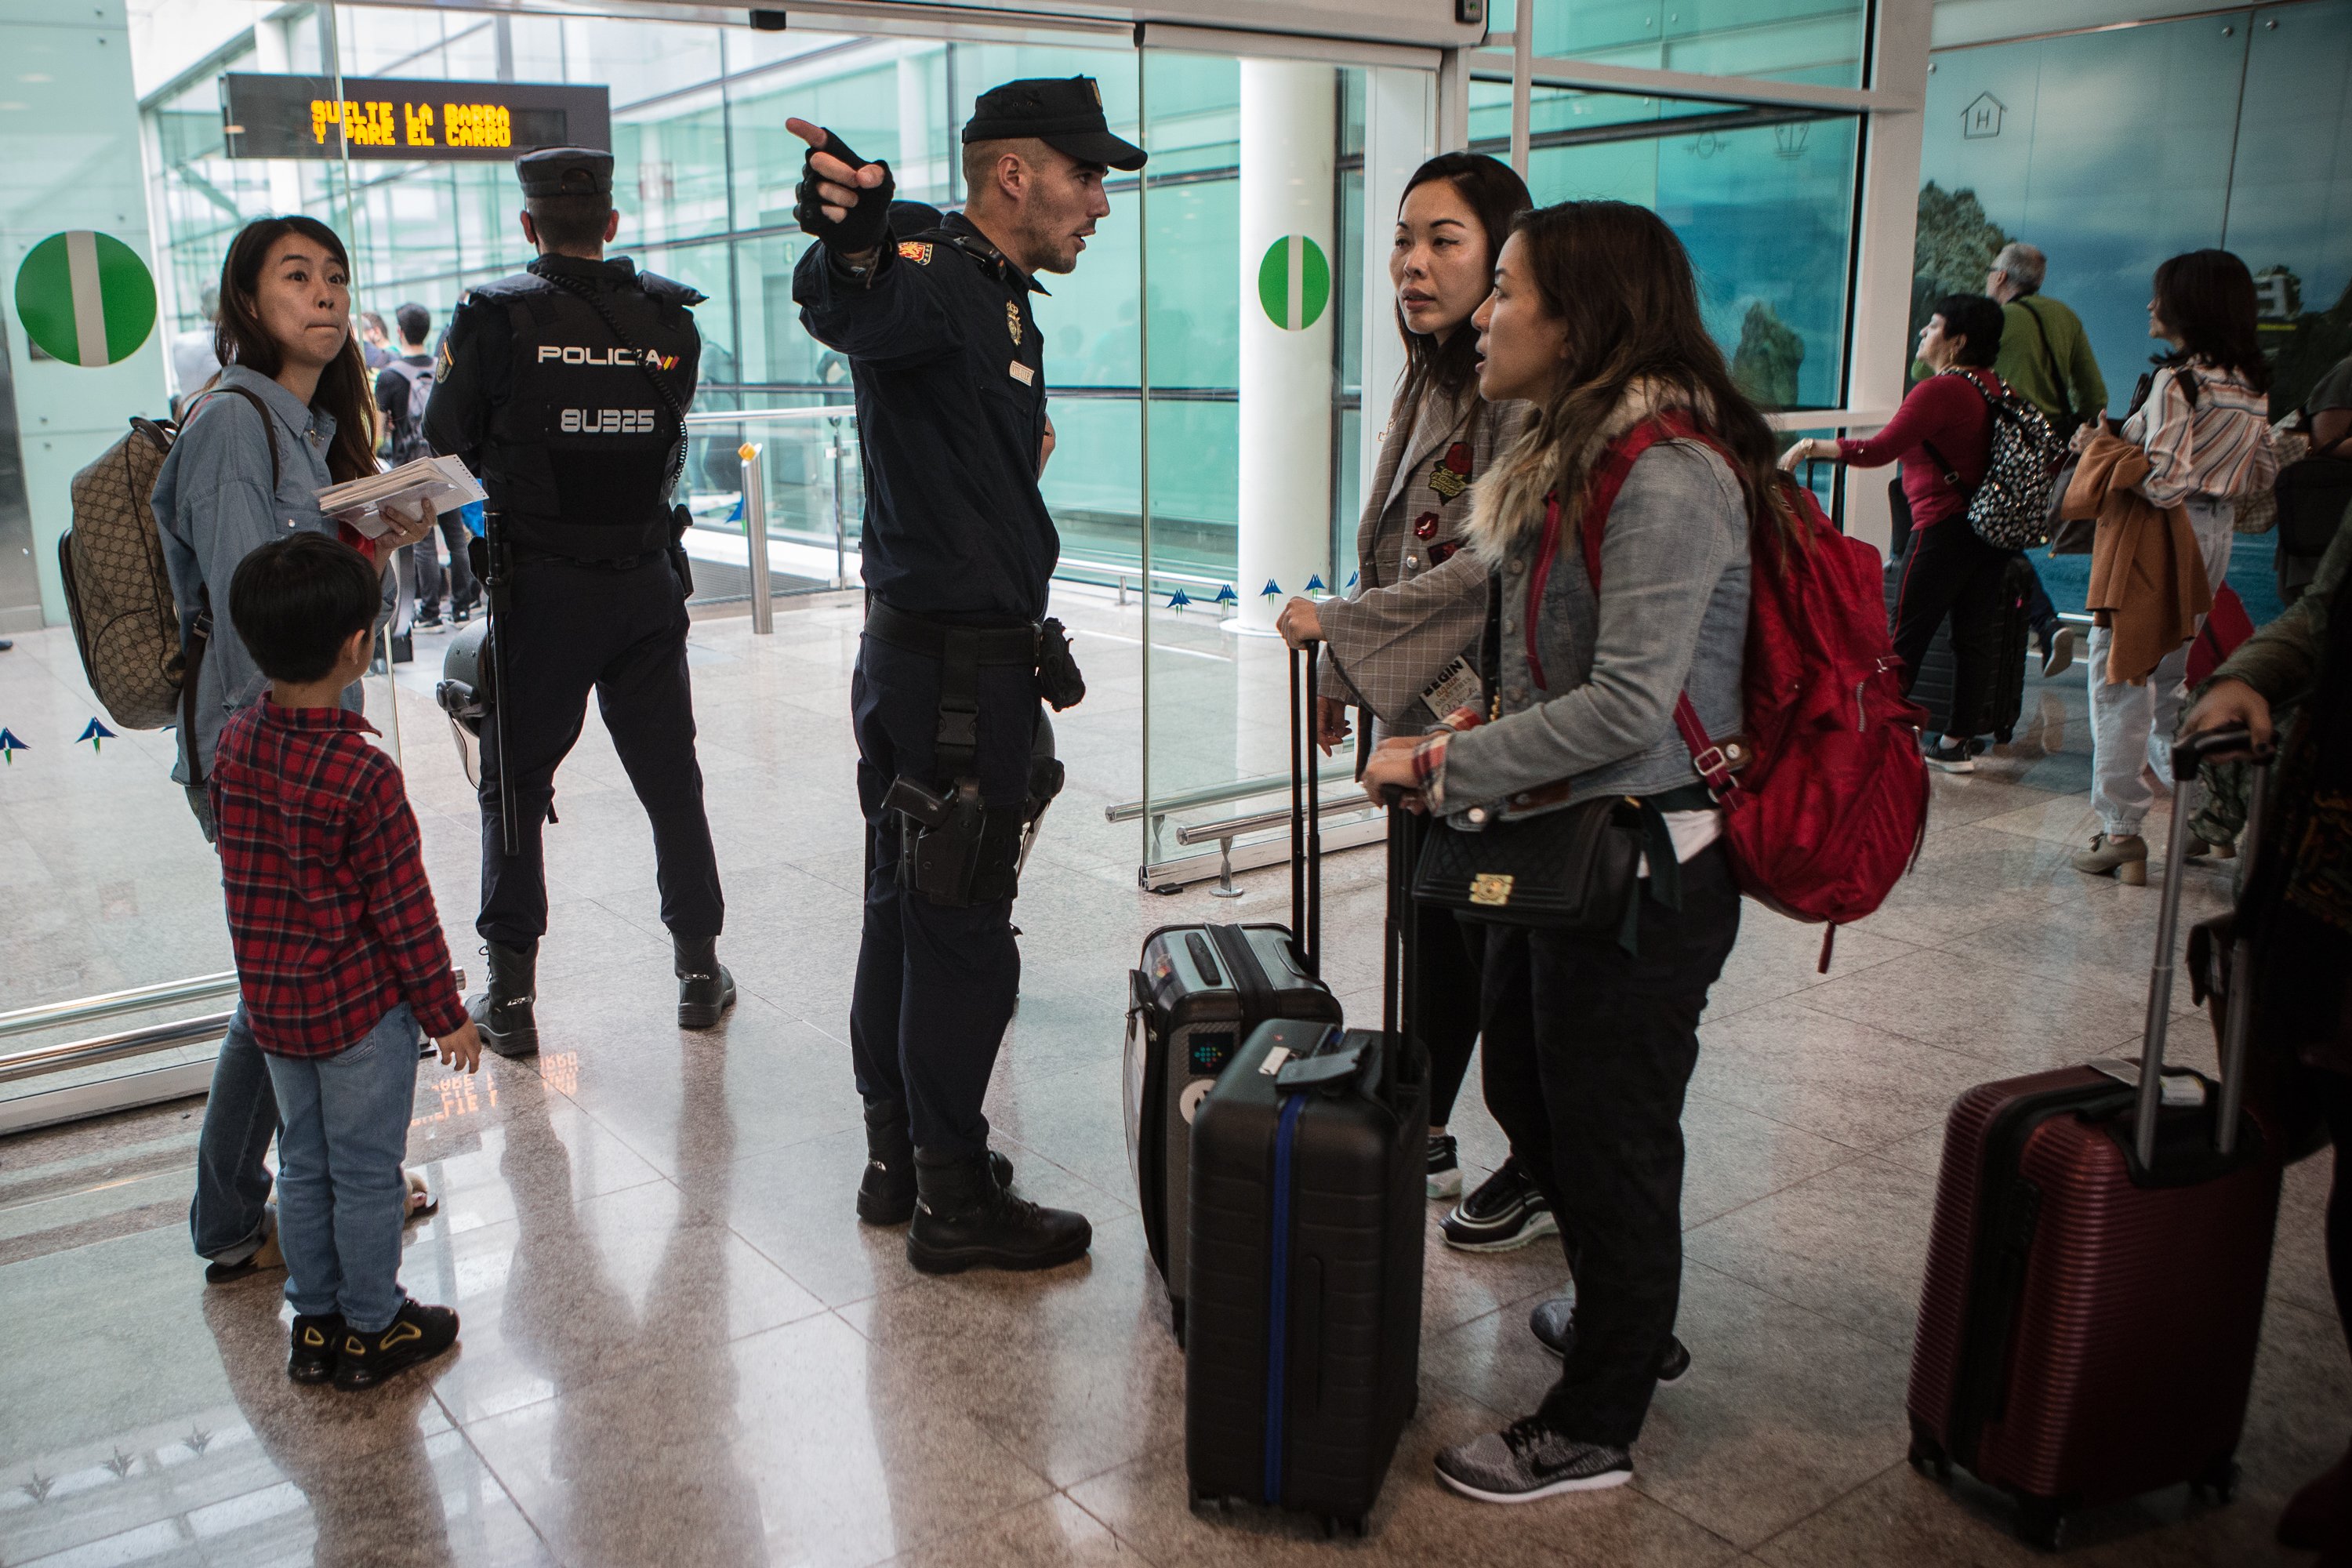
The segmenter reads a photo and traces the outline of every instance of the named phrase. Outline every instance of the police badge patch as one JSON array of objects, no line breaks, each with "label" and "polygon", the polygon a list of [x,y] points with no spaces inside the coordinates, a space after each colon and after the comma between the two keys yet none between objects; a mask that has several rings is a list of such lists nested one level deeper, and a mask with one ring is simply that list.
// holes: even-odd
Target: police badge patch
[{"label": "police badge patch", "polygon": [[929,242],[904,241],[896,246],[898,256],[919,265],[928,265],[932,257],[934,247]]},{"label": "police badge patch", "polygon": [[1016,302],[1008,300],[1006,304],[1006,313],[1008,329],[1012,342],[1017,347],[1022,343],[1023,332],[1020,312]]}]

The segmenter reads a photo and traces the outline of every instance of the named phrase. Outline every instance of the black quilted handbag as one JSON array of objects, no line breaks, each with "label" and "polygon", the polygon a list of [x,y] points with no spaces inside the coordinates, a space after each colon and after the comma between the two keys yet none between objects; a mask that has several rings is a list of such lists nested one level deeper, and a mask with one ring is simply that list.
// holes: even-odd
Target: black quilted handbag
[{"label": "black quilted handbag", "polygon": [[1618,935],[1626,924],[1641,890],[1636,874],[1649,837],[1643,807],[1630,797],[1607,796],[1525,819],[1497,822],[1475,832],[1456,827],[1442,818],[1433,823],[1416,871],[1414,899],[1493,922],[1601,935]]}]

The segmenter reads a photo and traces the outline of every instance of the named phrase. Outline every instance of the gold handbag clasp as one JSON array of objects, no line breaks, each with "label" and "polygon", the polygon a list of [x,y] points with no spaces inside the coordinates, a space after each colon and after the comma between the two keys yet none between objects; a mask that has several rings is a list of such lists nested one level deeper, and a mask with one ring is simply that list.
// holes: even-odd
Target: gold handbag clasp
[{"label": "gold handbag clasp", "polygon": [[1486,872],[1473,876],[1467,898],[1472,904],[1489,907],[1497,907],[1508,904],[1515,879],[1511,874]]}]

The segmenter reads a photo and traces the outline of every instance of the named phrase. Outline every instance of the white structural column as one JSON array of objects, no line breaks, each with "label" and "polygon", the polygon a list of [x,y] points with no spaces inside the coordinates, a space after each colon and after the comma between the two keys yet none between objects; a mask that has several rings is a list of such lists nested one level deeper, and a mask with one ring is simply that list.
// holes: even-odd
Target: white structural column
[{"label": "white structural column", "polygon": [[[1879,110],[1867,119],[1857,242],[1858,249],[1845,405],[1855,410],[1893,410],[1904,397],[1909,353],[1909,314],[1923,132],[1922,114],[1917,109]],[[1873,89],[1899,94],[1915,105],[1924,100],[1932,13],[1928,5],[1897,3],[1877,6]],[[1885,487],[1879,476],[1856,472],[1847,474],[1846,531],[1885,551],[1892,536]],[[1870,429],[1856,426],[1850,434],[1867,435]]]},{"label": "white structural column", "polygon": [[[1270,631],[1282,604],[1319,574],[1330,586],[1329,535],[1333,354],[1334,236],[1336,71],[1329,65],[1245,58],[1240,62],[1239,302],[1238,630]],[[1268,583],[1278,585],[1279,596],[1265,595]]]}]

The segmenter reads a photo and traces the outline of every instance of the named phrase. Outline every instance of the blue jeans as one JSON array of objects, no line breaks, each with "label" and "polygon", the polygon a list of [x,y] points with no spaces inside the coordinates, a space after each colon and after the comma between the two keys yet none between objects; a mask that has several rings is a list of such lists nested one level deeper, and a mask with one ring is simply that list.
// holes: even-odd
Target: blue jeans
[{"label": "blue jeans", "polygon": [[190,1208],[191,1235],[197,1254],[217,1262],[240,1263],[263,1242],[272,1176],[264,1160],[278,1127],[278,1105],[266,1059],[252,1035],[241,1000],[219,1050],[200,1133],[196,1191]]},{"label": "blue jeans", "polygon": [[340,1311],[353,1330],[371,1334],[389,1325],[402,1302],[397,1279],[406,1196],[401,1167],[414,1104],[419,1027],[408,1005],[395,1005],[361,1042],[330,1057],[266,1058],[284,1121],[279,1137],[278,1233],[289,1272],[285,1294],[299,1314],[318,1315]]}]

